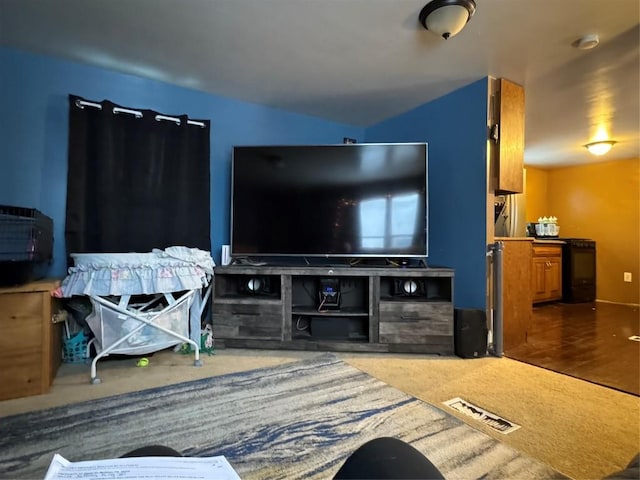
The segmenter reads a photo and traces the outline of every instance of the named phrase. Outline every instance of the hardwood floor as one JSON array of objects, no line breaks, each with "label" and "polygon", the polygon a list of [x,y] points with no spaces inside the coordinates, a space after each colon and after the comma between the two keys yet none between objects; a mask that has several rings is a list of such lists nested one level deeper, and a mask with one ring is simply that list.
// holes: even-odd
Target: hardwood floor
[{"label": "hardwood floor", "polygon": [[596,302],[592,303],[572,304],[556,303],[533,307],[532,324],[527,336],[527,342],[505,352],[504,356],[595,383],[640,396],[640,342],[629,340],[629,337],[640,335],[640,314],[638,308],[624,305]]}]

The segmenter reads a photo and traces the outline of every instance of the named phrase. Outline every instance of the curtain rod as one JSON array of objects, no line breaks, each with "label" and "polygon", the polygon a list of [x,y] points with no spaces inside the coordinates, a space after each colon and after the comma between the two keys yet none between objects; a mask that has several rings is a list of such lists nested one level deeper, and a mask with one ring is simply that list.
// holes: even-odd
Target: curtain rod
[{"label": "curtain rod", "polygon": [[[133,114],[136,118],[142,118],[143,114],[141,111],[129,109],[118,107],[113,107],[113,114],[122,113]],[[87,106],[102,110],[102,105],[98,103],[81,100],[77,99],[75,102],[76,106],[81,109]],[[178,125],[182,124],[181,123],[181,119],[176,117],[172,117],[159,114],[155,116],[156,121],[166,120],[168,121],[172,121]],[[187,119],[187,124],[199,126],[203,128],[207,125],[203,122]]]}]

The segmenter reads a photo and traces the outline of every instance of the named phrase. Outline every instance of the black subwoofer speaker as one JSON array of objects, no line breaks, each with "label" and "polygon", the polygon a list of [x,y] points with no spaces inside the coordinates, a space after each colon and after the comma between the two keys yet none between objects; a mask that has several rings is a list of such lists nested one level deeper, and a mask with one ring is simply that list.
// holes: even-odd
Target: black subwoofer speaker
[{"label": "black subwoofer speaker", "polygon": [[473,358],[482,357],[487,354],[487,341],[488,331],[486,321],[486,315],[483,310],[475,309],[454,309],[454,343],[456,355],[463,358]]}]

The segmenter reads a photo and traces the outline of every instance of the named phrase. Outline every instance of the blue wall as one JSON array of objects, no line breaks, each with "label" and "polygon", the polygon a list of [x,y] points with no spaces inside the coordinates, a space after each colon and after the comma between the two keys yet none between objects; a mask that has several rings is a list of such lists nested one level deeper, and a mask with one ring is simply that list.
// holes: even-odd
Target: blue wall
[{"label": "blue wall", "polygon": [[454,299],[456,308],[486,308],[486,182],[487,178],[486,141],[488,78],[483,78],[452,93],[366,129],[365,142],[428,142],[429,234],[429,265],[453,267],[456,271]]},{"label": "blue wall", "polygon": [[458,308],[485,308],[486,182],[486,120],[487,78],[481,80],[401,115],[364,129],[196,91],[169,84],[48,57],[0,48],[0,203],[39,209],[54,219],[55,259],[49,275],[61,277],[65,274],[64,222],[66,203],[68,117],[68,94],[75,94],[93,101],[107,99],[123,106],[156,110],[170,115],[187,114],[192,118],[211,119],[211,219],[212,253],[218,262],[221,245],[229,242],[229,204],[230,162],[232,146],[242,144],[306,144],[341,143],[344,136],[370,142],[403,142],[424,141],[429,143],[429,264],[456,268],[455,303]]},{"label": "blue wall", "polygon": [[64,223],[66,204],[68,122],[68,94],[74,94],[90,100],[108,100],[126,107],[151,109],[170,115],[187,114],[190,118],[211,119],[211,223],[212,253],[218,262],[221,245],[229,242],[229,200],[231,148],[235,144],[306,144],[341,143],[345,136],[363,141],[364,129],[196,91],[169,84],[48,57],[0,48],[0,203],[38,209],[54,219],[54,262],[49,274],[58,278],[65,275]]}]

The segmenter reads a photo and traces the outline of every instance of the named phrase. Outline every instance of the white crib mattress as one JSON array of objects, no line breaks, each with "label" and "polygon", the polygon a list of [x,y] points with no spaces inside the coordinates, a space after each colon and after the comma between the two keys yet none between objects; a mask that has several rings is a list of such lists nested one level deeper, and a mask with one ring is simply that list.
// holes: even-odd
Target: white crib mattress
[{"label": "white crib mattress", "polygon": [[69,268],[68,274],[61,283],[60,296],[69,297],[76,295],[114,296],[165,293],[198,289],[207,286],[213,274],[214,262],[209,252],[193,248],[175,246],[163,250],[155,249],[151,252],[143,253],[76,253],[71,255],[74,261],[74,266]]}]

